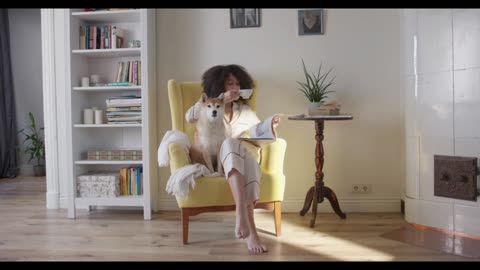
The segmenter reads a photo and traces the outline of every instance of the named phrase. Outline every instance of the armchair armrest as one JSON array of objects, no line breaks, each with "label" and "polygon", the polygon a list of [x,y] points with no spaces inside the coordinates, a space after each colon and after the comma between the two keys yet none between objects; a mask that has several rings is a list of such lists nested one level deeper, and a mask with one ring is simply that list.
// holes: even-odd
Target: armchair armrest
[{"label": "armchair armrest", "polygon": [[261,157],[260,166],[263,172],[270,174],[283,174],[283,170],[284,158],[287,144],[285,140],[278,137],[276,141],[263,147],[261,151]]},{"label": "armchair armrest", "polygon": [[170,160],[170,167],[171,173],[175,172],[178,168],[182,167],[188,164],[190,164],[190,158],[187,152],[184,148],[180,143],[170,143],[168,147],[169,154]]}]

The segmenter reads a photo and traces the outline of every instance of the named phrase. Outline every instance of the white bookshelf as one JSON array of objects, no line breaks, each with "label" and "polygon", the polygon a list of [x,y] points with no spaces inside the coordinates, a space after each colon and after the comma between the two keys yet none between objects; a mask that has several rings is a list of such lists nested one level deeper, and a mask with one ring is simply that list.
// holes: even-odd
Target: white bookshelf
[{"label": "white bookshelf", "polygon": [[139,124],[74,124],[74,127],[79,128],[119,128],[136,127],[140,127],[143,125]]},{"label": "white bookshelf", "polygon": [[79,197],[75,199],[75,203],[79,205],[89,206],[93,205],[102,206],[143,206],[143,197],[141,196],[134,195],[130,195],[128,196],[121,196],[114,198],[85,198]]},{"label": "white bookshelf", "polygon": [[141,90],[141,86],[106,86],[88,87],[84,87],[76,86],[78,87],[73,87],[73,90],[78,91],[115,91],[134,90]]},{"label": "white bookshelf", "polygon": [[[67,172],[69,176],[68,187],[68,218],[76,218],[76,209],[93,206],[133,206],[143,208],[143,219],[151,219],[151,211],[156,209],[156,202],[150,190],[156,190],[157,171],[156,166],[156,104],[155,57],[155,10],[141,9],[106,11],[91,11],[87,12],[81,10],[68,10],[69,19],[64,27],[69,40],[66,64],[68,77],[66,89],[70,89],[66,94],[67,143],[66,149],[68,162]],[[108,171],[120,173],[120,167],[134,167],[141,166],[143,170],[142,186],[143,194],[139,195],[120,196],[111,198],[93,198],[77,197],[76,180],[77,176],[94,171]],[[124,31],[124,37],[123,48],[109,49],[79,49],[80,38],[79,28],[86,25],[115,25]],[[142,97],[142,123],[122,124],[107,124],[105,113],[106,109],[106,99],[123,94],[134,94]],[[116,86],[99,86],[81,87],[80,82],[82,77],[88,77],[92,74],[99,74],[101,84],[114,81],[116,66],[119,61],[141,61],[141,77],[142,85]],[[88,150],[123,149],[142,150],[142,160],[86,160]],[[104,111],[104,124],[83,124],[83,109],[97,107]],[[140,40],[141,48],[126,48],[128,40]]]},{"label": "white bookshelf", "polygon": [[79,165],[81,164],[86,165],[142,165],[143,163],[143,161],[133,160],[78,160],[74,162]]},{"label": "white bookshelf", "polygon": [[117,49],[77,49],[72,51],[73,54],[80,55],[87,57],[117,57],[136,56],[140,56],[142,51],[141,48],[119,48]]},{"label": "white bookshelf", "polygon": [[80,20],[87,21],[91,23],[111,23],[132,22],[136,22],[140,21],[141,10],[137,9],[129,10],[102,11],[94,11],[84,12],[85,11],[78,12],[72,12],[72,16]]}]

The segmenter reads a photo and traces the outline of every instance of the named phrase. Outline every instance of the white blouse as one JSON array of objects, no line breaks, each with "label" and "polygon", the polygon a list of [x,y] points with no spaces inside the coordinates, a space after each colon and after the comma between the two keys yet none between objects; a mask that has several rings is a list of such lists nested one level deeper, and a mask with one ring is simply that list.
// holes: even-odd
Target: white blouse
[{"label": "white blouse", "polygon": [[[233,102],[233,115],[230,123],[225,115],[224,119],[225,123],[230,126],[232,134],[232,138],[237,138],[244,132],[254,125],[260,122],[260,121],[255,112],[247,105],[240,102]],[[199,119],[202,102],[200,99],[199,101],[187,111],[185,116],[187,121],[190,123],[195,123]]]}]

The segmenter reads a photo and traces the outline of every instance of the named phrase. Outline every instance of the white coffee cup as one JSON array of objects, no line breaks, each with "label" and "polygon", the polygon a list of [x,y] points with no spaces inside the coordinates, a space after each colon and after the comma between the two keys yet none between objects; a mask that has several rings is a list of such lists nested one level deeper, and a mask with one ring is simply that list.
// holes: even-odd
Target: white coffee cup
[{"label": "white coffee cup", "polygon": [[240,89],[239,92],[240,97],[242,97],[244,99],[249,99],[253,92],[253,89]]}]

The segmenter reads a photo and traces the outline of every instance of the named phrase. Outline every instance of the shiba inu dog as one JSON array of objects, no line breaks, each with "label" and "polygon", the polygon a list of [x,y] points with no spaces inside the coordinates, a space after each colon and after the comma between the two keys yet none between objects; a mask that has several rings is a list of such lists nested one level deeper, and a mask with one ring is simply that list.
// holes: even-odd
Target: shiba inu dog
[{"label": "shiba inu dog", "polygon": [[223,99],[223,93],[216,98],[208,98],[204,92],[202,98],[202,105],[199,118],[196,124],[196,129],[192,145],[190,151],[190,155],[192,162],[204,164],[212,173],[215,172],[214,168],[216,168],[216,172],[220,172],[221,164],[216,160],[222,144],[225,139],[230,136],[230,132],[225,122],[224,117],[225,111]]}]

